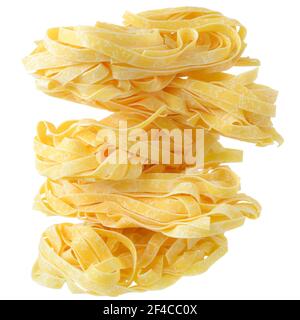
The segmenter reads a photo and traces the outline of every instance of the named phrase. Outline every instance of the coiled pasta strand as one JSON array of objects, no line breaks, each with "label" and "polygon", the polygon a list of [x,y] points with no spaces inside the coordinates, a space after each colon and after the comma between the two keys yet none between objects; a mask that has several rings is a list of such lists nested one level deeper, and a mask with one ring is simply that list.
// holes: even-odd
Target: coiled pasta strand
[{"label": "coiled pasta strand", "polygon": [[[160,289],[170,286],[182,277],[202,273],[227,252],[227,242],[224,233],[242,225],[246,218],[255,219],[259,217],[261,208],[258,202],[240,191],[240,181],[236,174],[223,164],[242,161],[242,151],[223,147],[219,140],[220,135],[264,146],[276,142],[281,145],[283,139],[273,126],[272,119],[276,114],[277,91],[257,83],[258,68],[238,74],[229,73],[232,67],[259,67],[260,61],[243,56],[246,45],[246,29],[240,22],[208,9],[191,7],[181,7],[148,11],[137,14],[125,12],[123,26],[99,22],[94,26],[57,27],[49,29],[43,40],[38,41],[35,50],[23,60],[27,71],[33,74],[38,88],[49,95],[113,112],[110,116],[99,121],[91,119],[67,121],[57,127],[46,121],[39,122],[34,143],[37,169],[46,179],[35,199],[34,208],[48,215],[80,219],[82,224],[65,223],[51,226],[43,234],[40,242],[39,255],[32,272],[33,279],[43,285],[52,288],[61,288],[65,283],[73,293],[115,296],[126,293]],[[180,145],[182,141],[172,136],[170,149],[160,143],[161,135],[151,136],[152,130],[182,133],[186,130],[192,131],[188,151],[197,149],[196,129],[202,129],[202,167],[188,162]],[[140,145],[146,153],[142,154],[141,149],[132,149],[137,139],[131,139],[140,129],[150,139]],[[158,142],[154,151],[160,156],[153,162],[150,142]],[[161,155],[166,151],[170,153],[169,163],[164,162]],[[125,156],[129,162],[111,161]],[[126,149],[120,135],[126,133]],[[126,121],[126,128],[119,125]],[[179,155],[182,162],[175,161]]]},{"label": "coiled pasta strand", "polygon": [[154,233],[145,229],[136,229],[112,230],[96,224],[75,225],[71,224],[61,224],[52,226],[45,231],[41,239],[39,250],[39,256],[34,266],[32,274],[34,279],[42,285],[52,288],[61,288],[65,282],[73,293],[86,293],[97,295],[115,296],[130,292],[142,292],[148,290],[158,290],[172,285],[180,278],[185,275],[191,276],[205,272],[211,265],[225,254],[227,250],[227,242],[225,237],[221,235],[213,237],[198,239],[175,239],[169,238],[159,233]]},{"label": "coiled pasta strand", "polygon": [[57,215],[70,218],[75,217],[89,222],[100,223],[106,227],[117,228],[133,228],[140,227],[162,233],[169,237],[190,239],[217,235],[238,227],[244,223],[246,217],[256,219],[260,214],[260,205],[253,199],[246,195],[239,193],[240,186],[238,177],[227,167],[218,167],[214,169],[195,174],[177,173],[144,173],[138,179],[118,181],[112,181],[60,180],[53,181],[49,180],[43,185],[35,201],[35,208],[49,215]]},{"label": "coiled pasta strand", "polygon": [[227,18],[216,12],[203,9],[185,8],[146,12],[137,15],[125,13],[125,27],[98,22],[95,27],[73,27],[49,29],[44,40],[39,42],[34,52],[23,60],[27,70],[36,76],[38,88],[48,94],[73,101],[107,109],[111,111],[128,111],[150,115],[165,106],[167,115],[177,117],[177,121],[197,127],[211,129],[225,136],[262,145],[270,144],[276,141],[281,144],[282,138],[273,127],[271,120],[275,115],[276,92],[270,88],[255,84],[257,69],[236,76],[222,72],[235,65],[258,65],[258,61],[240,58],[246,46],[245,42],[246,30],[238,21]]},{"label": "coiled pasta strand", "polygon": [[[221,163],[242,161],[242,152],[238,150],[225,148],[219,143],[217,135],[204,131],[203,141],[198,141],[195,136],[191,134],[191,144],[190,148],[184,148],[184,129],[189,128],[181,125],[175,121],[166,117],[153,116],[151,119],[141,114],[124,113],[115,113],[104,119],[99,121],[89,119],[77,121],[68,121],[57,127],[48,122],[39,122],[37,129],[37,135],[35,139],[36,164],[39,173],[52,179],[88,177],[109,180],[121,180],[138,178],[145,171],[181,171],[192,166],[184,162],[184,154],[188,149],[192,151],[196,148],[195,144],[203,143],[202,147],[204,166],[214,166]],[[147,150],[146,154],[149,158],[143,159],[139,147],[135,154],[130,154],[130,147],[135,145],[137,141],[130,141],[130,134],[135,130],[139,133],[138,129],[143,129],[148,138],[145,142]],[[174,133],[179,133],[179,141],[175,137],[166,147],[161,142],[160,135],[155,136],[151,133],[153,129],[160,130],[178,130]],[[123,150],[117,134],[123,128],[119,127],[120,121],[127,121],[127,129],[126,144],[127,150]],[[121,152],[125,152],[128,159],[127,163],[120,163],[116,157]],[[161,156],[165,152],[171,152],[169,164],[163,163]],[[158,162],[154,164],[150,158],[157,153]],[[160,142],[157,148],[150,151],[154,141]],[[180,155],[180,163],[175,162],[178,151]],[[172,138],[171,133],[168,137]]]}]

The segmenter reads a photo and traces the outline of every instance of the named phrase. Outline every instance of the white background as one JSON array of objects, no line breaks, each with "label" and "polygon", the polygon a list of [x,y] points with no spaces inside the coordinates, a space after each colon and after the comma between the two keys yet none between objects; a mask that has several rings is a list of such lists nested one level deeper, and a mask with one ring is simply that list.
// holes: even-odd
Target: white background
[{"label": "white background", "polygon": [[262,217],[255,221],[247,221],[243,227],[227,234],[229,241],[229,253],[211,268],[206,274],[190,278],[183,278],[175,285],[162,291],[121,296],[121,299],[300,299],[300,231],[299,138],[300,116],[299,94],[300,90],[299,71],[299,1],[292,0],[278,1],[251,0],[247,1],[231,0],[199,1],[153,0],[149,1],[137,0],[80,1],[54,0],[45,1],[35,0],[18,1],[1,1],[0,7],[1,41],[1,73],[0,162],[1,213],[0,228],[0,299],[103,299],[82,295],[71,295],[66,288],[62,290],[47,289],[32,282],[30,274],[32,265],[37,255],[39,238],[43,230],[53,223],[64,221],[58,218],[48,218],[32,209],[32,201],[43,179],[35,172],[32,146],[36,123],[40,120],[48,120],[58,124],[65,120],[90,117],[103,118],[108,112],[98,110],[49,97],[35,89],[33,78],[26,73],[20,60],[34,48],[33,41],[42,38],[48,27],[75,25],[93,25],[98,19],[119,24],[124,10],[136,12],[149,9],[187,5],[206,7],[220,11],[226,15],[238,19],[248,27],[248,48],[246,54],[262,60],[259,81],[280,90],[277,118],[273,121],[286,140],[281,148],[275,146],[260,148],[244,143],[226,140],[226,145],[244,148],[244,162],[233,166],[241,177],[243,190],[259,200],[263,207]]}]

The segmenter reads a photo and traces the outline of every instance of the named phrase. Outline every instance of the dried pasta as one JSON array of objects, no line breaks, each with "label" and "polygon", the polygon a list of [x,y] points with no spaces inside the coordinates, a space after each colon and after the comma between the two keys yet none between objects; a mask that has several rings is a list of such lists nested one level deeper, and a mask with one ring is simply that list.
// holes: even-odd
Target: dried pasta
[{"label": "dried pasta", "polygon": [[246,195],[238,193],[240,186],[238,177],[227,167],[218,167],[218,168],[191,175],[174,173],[145,173],[137,179],[124,181],[112,181],[58,180],[54,181],[48,180],[42,187],[35,201],[35,208],[49,215],[58,215],[69,218],[76,217],[86,221],[100,223],[104,226],[114,228],[134,228],[139,227],[158,232],[170,237],[189,239],[213,236],[241,226],[244,222],[246,217],[254,219],[260,215],[260,206],[255,200]]},{"label": "dried pasta", "polygon": [[[138,14],[125,12],[123,25],[98,22],[93,26],[81,26],[50,28],[43,39],[36,42],[36,49],[23,60],[27,71],[34,75],[38,89],[51,96],[111,111],[112,115],[100,120],[89,119],[66,121],[58,126],[46,121],[39,122],[34,143],[37,171],[46,178],[34,201],[34,208],[48,215],[79,219],[83,224],[65,223],[51,226],[43,234],[40,242],[39,255],[32,272],[33,279],[43,285],[52,288],[60,288],[66,283],[72,293],[114,296],[126,293],[160,289],[170,286],[183,276],[195,275],[204,272],[227,252],[226,232],[243,225],[246,218],[257,219],[262,209],[257,201],[240,191],[240,181],[237,175],[224,164],[242,161],[243,151],[224,147],[219,140],[221,136],[266,146],[275,142],[281,144],[283,139],[273,126],[272,119],[276,114],[277,91],[256,82],[260,60],[244,57],[246,29],[240,22],[208,9],[191,7],[179,7],[142,12]],[[161,144],[161,135],[151,135],[154,129],[163,133],[175,131],[183,137],[187,129],[192,134],[188,140],[188,151],[198,150],[198,128],[202,133],[202,166],[187,161],[181,140],[171,137],[172,146]],[[131,138],[139,129],[150,139],[140,142],[141,149],[133,149],[136,140]],[[229,71],[233,67],[255,67],[250,70],[236,74]],[[170,162],[164,162],[161,154],[169,150]],[[125,157],[129,162],[110,161],[115,158]],[[151,157],[153,152],[159,154],[155,162]],[[125,134],[126,149],[121,134]],[[119,126],[126,121],[126,127]],[[157,146],[152,149],[153,140]]]},{"label": "dried pasta", "polygon": [[[53,179],[87,177],[108,180],[121,180],[138,178],[144,171],[161,172],[166,170],[171,171],[181,171],[189,166],[184,163],[180,165],[174,162],[174,142],[170,146],[170,165],[165,165],[161,162],[155,164],[151,163],[151,159],[143,159],[136,154],[132,155],[128,154],[130,149],[130,140],[127,144],[127,150],[120,150],[119,145],[119,141],[108,138],[103,134],[108,135],[115,133],[105,129],[119,130],[118,126],[119,120],[126,121],[131,128],[138,129],[143,129],[147,132],[151,132],[152,129],[164,129],[173,130],[174,128],[183,131],[184,127],[172,120],[166,117],[162,118],[154,117],[150,119],[143,115],[127,113],[115,113],[108,117],[100,121],[91,120],[71,121],[62,124],[57,128],[52,124],[48,122],[39,122],[37,129],[37,135],[35,139],[36,165],[40,174]],[[204,151],[204,165],[209,166],[213,166],[220,163],[233,162],[238,162],[242,160],[242,152],[239,150],[224,148],[218,141],[218,135],[205,132],[203,143]],[[136,156],[135,162],[129,161],[123,164],[111,161],[110,157],[123,151],[127,153],[128,158]],[[163,145],[160,143],[157,153],[162,154]],[[146,140],[148,150],[148,142],[159,140],[159,135],[156,140],[152,135],[152,140]],[[196,139],[192,140],[191,147],[194,151]],[[110,153],[105,156],[106,151],[112,148],[114,147]],[[184,151],[182,147],[179,151]],[[181,157],[183,161],[185,157]],[[148,161],[148,165],[144,164]],[[148,154],[150,156],[150,150]]]},{"label": "dried pasta", "polygon": [[281,144],[282,138],[273,127],[271,119],[275,114],[276,91],[264,86],[255,84],[257,69],[236,76],[223,72],[236,65],[259,65],[256,60],[241,57],[246,45],[244,41],[247,30],[237,21],[227,18],[217,12],[195,8],[178,8],[146,12],[135,15],[130,13],[124,15],[125,23],[124,27],[99,22],[93,27],[74,27],[49,29],[44,40],[39,42],[33,53],[24,59],[27,70],[36,76],[38,88],[48,94],[112,111],[130,111],[151,114],[164,106],[167,113],[185,124],[213,130],[225,136],[262,145],[270,144],[276,141]]},{"label": "dried pasta", "polygon": [[227,252],[227,241],[223,235],[198,239],[175,239],[144,229],[134,229],[114,230],[106,228],[96,224],[84,225],[60,224],[48,228],[42,236],[39,249],[39,256],[33,268],[32,277],[42,285],[52,288],[61,288],[65,282],[73,293],[86,293],[97,295],[115,296],[130,292],[140,292],[165,288],[173,284],[183,276],[191,276],[205,272],[209,267]]}]

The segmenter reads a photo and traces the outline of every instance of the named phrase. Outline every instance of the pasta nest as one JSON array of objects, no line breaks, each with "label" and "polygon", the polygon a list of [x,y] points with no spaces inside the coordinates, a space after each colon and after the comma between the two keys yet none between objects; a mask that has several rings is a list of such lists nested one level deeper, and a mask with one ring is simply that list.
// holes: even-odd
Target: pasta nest
[{"label": "pasta nest", "polygon": [[198,239],[175,239],[144,229],[136,229],[112,230],[96,224],[75,225],[71,224],[61,224],[52,226],[45,231],[40,242],[40,252],[32,273],[34,279],[42,284],[51,288],[61,288],[65,282],[73,293],[87,293],[97,295],[115,296],[129,292],[140,292],[165,288],[173,284],[184,275],[195,275],[205,272],[209,267],[227,252],[227,241],[223,235]]},{"label": "pasta nest", "polygon": [[246,217],[254,219],[260,215],[260,205],[252,198],[244,194],[239,193],[240,186],[238,177],[227,167],[219,167],[212,170],[203,171],[197,174],[175,173],[145,173],[135,180],[112,181],[60,180],[53,181],[49,179],[42,187],[35,201],[35,208],[49,215],[57,215],[67,217],[76,217],[91,222],[95,222],[111,228],[127,228],[140,227],[165,234],[170,237],[179,238],[196,238],[212,236],[231,230],[242,225]]},{"label": "pasta nest", "polygon": [[38,88],[48,94],[73,101],[107,109],[111,111],[129,111],[149,115],[164,107],[166,113],[184,124],[209,129],[229,137],[262,145],[272,144],[276,140],[279,144],[283,140],[273,127],[271,119],[275,116],[275,104],[277,92],[265,86],[256,84],[257,69],[237,76],[223,72],[234,66],[259,66],[259,60],[241,57],[246,46],[245,39],[247,29],[236,20],[228,18],[217,12],[204,9],[183,7],[179,8],[144,12],[139,14],[125,13],[124,18],[125,27],[99,22],[94,26],[63,27],[50,29],[43,40],[37,43],[37,47],[24,61],[26,69],[36,77]]},{"label": "pasta nest", "polygon": [[[261,208],[258,202],[240,191],[240,178],[225,164],[242,161],[242,151],[224,147],[219,137],[228,137],[262,146],[284,141],[273,125],[272,120],[276,113],[277,90],[257,83],[259,60],[243,56],[246,45],[246,29],[240,22],[208,9],[191,7],[180,7],[142,12],[138,14],[125,12],[123,26],[99,22],[92,26],[68,26],[48,29],[43,40],[37,41],[35,50],[23,60],[25,67],[35,78],[38,89],[49,95],[114,112],[103,120],[88,119],[67,121],[58,126],[46,121],[39,122],[34,143],[37,169],[46,179],[35,199],[34,207],[47,215],[81,219],[82,225],[65,223],[51,226],[42,235],[39,250],[39,255],[32,272],[33,279],[49,288],[60,288],[66,283],[72,292],[114,296],[129,292],[138,292],[161,289],[170,286],[183,276],[201,274],[227,252],[227,242],[224,233],[242,225],[246,218],[255,219],[259,217]],[[202,168],[187,161],[181,142],[171,136],[170,161],[165,163],[162,156],[167,147],[162,143],[160,134],[144,141],[135,149],[133,134],[140,130],[150,137],[153,130],[184,133],[185,129],[192,132],[187,151],[198,150],[197,129],[202,129]],[[244,72],[228,72],[233,67],[256,67]],[[129,159],[127,163],[113,162],[114,157],[121,157]],[[126,149],[120,136],[126,134]],[[127,123],[126,129],[119,127],[123,120]],[[153,150],[149,141],[158,143]],[[160,155],[152,162],[153,153]]]}]

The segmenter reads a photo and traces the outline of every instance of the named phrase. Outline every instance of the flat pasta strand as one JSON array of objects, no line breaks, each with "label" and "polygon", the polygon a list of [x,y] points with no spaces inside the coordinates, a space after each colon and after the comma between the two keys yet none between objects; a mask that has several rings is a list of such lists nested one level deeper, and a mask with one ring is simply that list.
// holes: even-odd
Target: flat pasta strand
[{"label": "flat pasta strand", "polygon": [[[113,112],[110,116],[101,120],[88,119],[67,121],[58,126],[46,121],[39,122],[34,143],[37,171],[46,178],[34,201],[34,208],[48,215],[79,219],[83,224],[64,223],[51,226],[42,235],[37,259],[32,271],[32,278],[45,287],[60,288],[66,283],[72,293],[86,293],[94,295],[117,296],[126,293],[161,289],[172,285],[182,277],[203,273],[227,252],[226,232],[241,226],[247,218],[255,219],[260,216],[261,208],[258,202],[240,191],[240,179],[225,163],[242,162],[243,151],[224,147],[219,139],[223,136],[263,146],[283,143],[283,139],[273,126],[272,120],[276,115],[277,90],[257,83],[259,60],[243,56],[246,46],[246,28],[238,21],[213,10],[191,7],[181,7],[146,11],[136,14],[125,12],[123,25],[98,22],[93,26],[56,27],[48,30],[43,40],[37,41],[34,51],[24,59],[25,69],[35,77],[37,88],[49,95]],[[192,154],[199,146],[196,129],[202,129],[202,166],[197,162],[192,164],[184,157],[187,145]],[[172,135],[175,131],[185,137],[185,129],[192,133],[188,140],[178,140]],[[234,75],[229,71],[233,67],[256,67]],[[147,139],[136,147],[138,132],[145,134]],[[170,135],[171,145],[162,144],[162,135]],[[162,155],[169,152],[169,162],[165,163]],[[153,153],[158,155],[153,163]],[[153,130],[161,133],[153,136]]]},{"label": "flat pasta strand", "polygon": [[122,181],[102,181],[90,182],[83,180],[48,180],[41,188],[35,202],[35,208],[49,215],[58,215],[69,218],[74,217],[87,221],[101,224],[107,227],[116,228],[134,228],[139,227],[158,232],[170,237],[189,239],[213,236],[241,226],[244,222],[246,217],[254,219],[260,216],[260,205],[253,199],[246,195],[239,193],[240,186],[238,177],[227,167],[217,167],[217,168],[196,174],[174,173],[145,173],[138,179]]},{"label": "flat pasta strand", "polygon": [[84,26],[50,29],[44,40],[39,42],[33,53],[24,59],[25,68],[35,75],[38,88],[48,94],[73,101],[113,111],[132,111],[149,115],[164,107],[167,114],[186,125],[208,129],[229,137],[253,143],[262,146],[275,142],[282,143],[282,138],[273,127],[271,119],[275,116],[276,91],[265,86],[255,84],[257,69],[235,76],[223,72],[234,66],[243,66],[258,65],[257,61],[241,57],[245,47],[246,29],[237,21],[223,16],[222,14],[204,9],[184,7],[173,10],[168,9],[132,14],[127,12],[124,16],[125,27],[98,22],[95,26]]},{"label": "flat pasta strand", "polygon": [[[174,139],[170,142],[170,146],[165,148],[162,143],[152,152],[157,155],[158,163],[151,163],[151,143],[160,142],[160,137],[151,135],[151,130],[180,130],[180,137],[184,138],[184,127],[175,121],[166,117],[162,118],[157,114],[150,118],[142,115],[122,112],[114,114],[100,121],[91,120],[71,121],[66,122],[57,127],[48,122],[39,122],[34,145],[36,156],[36,165],[40,174],[52,179],[87,177],[108,180],[136,179],[145,171],[181,171],[192,166],[184,162],[184,154],[185,150],[183,144],[178,150],[178,142]],[[221,163],[242,161],[242,152],[238,150],[225,148],[218,142],[218,136],[205,131],[203,139],[203,157],[205,166],[215,166]],[[127,138],[130,139],[130,131],[139,129],[143,129],[149,136],[146,144],[148,159],[137,154],[130,154],[130,143],[134,145],[135,141],[126,143],[127,150],[120,149],[120,145],[117,134],[120,129],[118,126],[120,121],[126,121],[129,126]],[[161,155],[170,151],[170,164],[164,165]],[[121,152],[126,152],[127,163],[119,163],[116,156],[121,156]],[[190,148],[191,152],[195,150],[197,141],[195,135]],[[179,151],[182,164],[176,164],[176,155]]]},{"label": "flat pasta strand", "polygon": [[191,276],[203,273],[215,262],[227,252],[227,241],[223,235],[199,239],[175,239],[144,229],[135,229],[113,230],[97,224],[74,225],[70,224],[53,225],[45,231],[41,239],[39,250],[39,256],[33,268],[32,274],[34,280],[43,285],[52,288],[60,288],[66,283],[72,293],[87,293],[95,295],[115,296],[130,292],[139,292],[162,289],[173,284],[183,276]]}]

